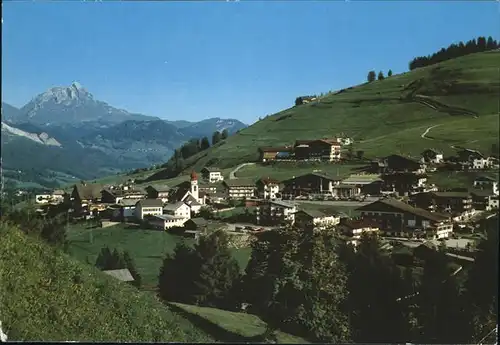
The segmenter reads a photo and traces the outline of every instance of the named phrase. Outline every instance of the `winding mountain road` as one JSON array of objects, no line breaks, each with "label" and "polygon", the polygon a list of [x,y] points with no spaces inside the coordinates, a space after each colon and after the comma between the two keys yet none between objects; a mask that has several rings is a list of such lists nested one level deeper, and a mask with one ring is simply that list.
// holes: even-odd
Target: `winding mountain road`
[{"label": "winding mountain road", "polygon": [[239,165],[234,169],[230,172],[229,177],[229,179],[237,179],[237,176],[236,178],[235,173],[245,166],[251,165],[255,165],[254,161],[249,163],[244,163]]},{"label": "winding mountain road", "polygon": [[439,125],[434,125],[430,127],[429,127],[421,134],[421,138],[429,140],[434,140],[434,139],[426,137],[426,136],[429,132],[430,130],[434,128],[443,125],[441,124],[437,124]]}]

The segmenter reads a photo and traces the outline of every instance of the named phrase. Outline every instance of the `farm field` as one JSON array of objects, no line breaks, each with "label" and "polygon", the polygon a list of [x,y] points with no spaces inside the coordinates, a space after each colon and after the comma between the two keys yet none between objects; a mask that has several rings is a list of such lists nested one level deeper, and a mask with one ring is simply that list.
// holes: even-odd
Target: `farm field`
[{"label": "farm field", "polygon": [[265,178],[269,177],[281,181],[312,172],[315,170],[322,173],[326,173],[335,176],[343,176],[347,177],[349,174],[356,173],[356,169],[364,166],[367,164],[359,165],[336,164],[328,163],[305,163],[283,162],[267,165],[257,164],[251,165],[247,165],[238,170],[234,175],[238,178],[252,178],[256,180],[262,177]]},{"label": "farm field", "polygon": [[[120,224],[113,227],[88,229],[85,225],[78,225],[70,227],[68,231],[68,239],[70,243],[69,250],[69,254],[84,262],[88,262],[93,265],[102,247],[109,246],[112,251],[115,248],[129,251],[136,263],[137,268],[143,279],[144,285],[151,286],[156,286],[158,274],[164,257],[167,253],[172,253],[175,247],[179,242],[184,241],[189,244],[193,244],[194,240],[159,231],[140,229],[133,225],[128,225]],[[250,248],[244,248],[242,249],[233,249],[234,256],[243,270],[246,266],[251,252]]]}]

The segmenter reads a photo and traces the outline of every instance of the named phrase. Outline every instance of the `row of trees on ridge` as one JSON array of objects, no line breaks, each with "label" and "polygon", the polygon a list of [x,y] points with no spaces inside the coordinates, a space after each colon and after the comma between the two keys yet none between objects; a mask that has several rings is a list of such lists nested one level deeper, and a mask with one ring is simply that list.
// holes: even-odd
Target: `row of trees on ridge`
[{"label": "row of trees on ridge", "polygon": [[425,56],[420,56],[415,58],[409,62],[409,70],[410,70],[431,65],[448,60],[470,54],[498,49],[500,48],[500,44],[490,36],[487,38],[481,36],[476,39],[469,40],[465,44],[461,41],[457,44],[452,44],[445,48],[440,49],[439,51],[431,55]]}]

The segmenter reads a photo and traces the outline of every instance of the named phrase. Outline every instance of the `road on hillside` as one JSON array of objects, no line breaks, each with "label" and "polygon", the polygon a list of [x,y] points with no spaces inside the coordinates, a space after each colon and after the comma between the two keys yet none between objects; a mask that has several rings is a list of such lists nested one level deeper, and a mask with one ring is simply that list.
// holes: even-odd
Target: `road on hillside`
[{"label": "road on hillside", "polygon": [[237,179],[236,175],[234,174],[242,168],[249,165],[255,165],[255,163],[251,162],[247,163],[244,163],[239,165],[234,169],[230,172],[229,177],[229,179]]},{"label": "road on hillside", "polygon": [[308,200],[294,200],[293,202],[300,204],[311,204],[329,206],[350,207],[360,207],[371,203],[374,201],[365,201],[361,202],[357,201],[330,201]]},{"label": "road on hillside", "polygon": [[443,124],[437,124],[439,125],[434,125],[430,127],[429,127],[421,134],[421,138],[429,140],[433,140],[433,139],[426,137],[426,136],[430,130]]}]

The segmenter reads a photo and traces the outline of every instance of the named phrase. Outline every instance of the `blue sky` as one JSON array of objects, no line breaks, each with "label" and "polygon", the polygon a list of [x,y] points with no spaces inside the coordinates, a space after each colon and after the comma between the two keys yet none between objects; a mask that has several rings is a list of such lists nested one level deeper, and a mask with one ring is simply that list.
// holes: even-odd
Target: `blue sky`
[{"label": "blue sky", "polygon": [[235,118],[247,123],[291,106],[296,96],[334,90],[364,82],[368,71],[372,69],[397,73],[406,71],[410,59],[418,55],[429,54],[451,43],[483,35],[499,38],[499,4],[494,2],[408,1],[375,1],[371,2],[307,1],[174,2],[28,2],[4,1],[2,32],[2,101],[20,107],[36,95],[51,87],[78,81],[98,99],[125,110],[175,120],[199,120],[210,117]]}]

